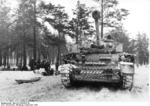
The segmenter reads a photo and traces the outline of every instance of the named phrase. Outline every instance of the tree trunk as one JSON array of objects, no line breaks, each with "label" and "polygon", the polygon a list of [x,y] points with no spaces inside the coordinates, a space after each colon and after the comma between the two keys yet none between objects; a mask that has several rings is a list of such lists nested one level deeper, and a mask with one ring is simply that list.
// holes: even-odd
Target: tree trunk
[{"label": "tree trunk", "polygon": [[103,38],[103,20],[104,16],[103,15],[103,7],[104,9],[103,4],[103,0],[101,0],[101,38]]},{"label": "tree trunk", "polygon": [[55,56],[55,47],[53,45],[52,50],[52,64],[54,64]]},{"label": "tree trunk", "polygon": [[19,56],[18,49],[17,47],[16,54],[16,66],[20,65],[19,64]]},{"label": "tree trunk", "polygon": [[25,38],[26,34],[25,33],[25,29],[23,27],[23,53],[22,51],[23,55],[23,65],[22,70],[27,70],[27,65],[26,67],[27,62],[26,49],[26,43]]},{"label": "tree trunk", "polygon": [[57,53],[56,66],[56,74],[58,74],[58,68],[60,64],[60,46],[58,46],[57,49]]},{"label": "tree trunk", "polygon": [[7,51],[6,61],[8,62],[6,62],[7,66],[7,69],[10,69],[10,65],[9,61],[10,63],[9,58],[9,48]]},{"label": "tree trunk", "polygon": [[53,59],[52,53],[53,55],[52,51],[52,47],[50,45],[49,48],[49,61],[51,65],[52,63],[52,57]]},{"label": "tree trunk", "polygon": [[[57,51],[56,64],[56,74],[58,74],[58,68],[60,64],[60,54],[61,50],[60,49],[60,45],[57,45]],[[60,31],[58,31],[59,39],[60,37]]]},{"label": "tree trunk", "polygon": [[0,49],[0,67],[2,64],[2,53]]},{"label": "tree trunk", "polygon": [[36,44],[37,46],[36,41],[36,0],[34,3],[34,8],[33,6],[34,10],[34,21],[33,30],[34,40],[33,53],[34,61],[36,61],[37,53],[36,54],[37,50]]},{"label": "tree trunk", "polygon": [[27,62],[26,58],[27,60],[26,51],[26,46],[24,41],[23,46],[23,68],[21,69],[26,70],[27,70],[27,65],[26,67]]},{"label": "tree trunk", "polygon": [[39,47],[38,52],[38,58],[37,56],[38,60],[41,60],[41,52]]},{"label": "tree trunk", "polygon": [[6,64],[7,60],[6,51],[3,57],[4,57],[3,63],[5,69],[6,68]]}]

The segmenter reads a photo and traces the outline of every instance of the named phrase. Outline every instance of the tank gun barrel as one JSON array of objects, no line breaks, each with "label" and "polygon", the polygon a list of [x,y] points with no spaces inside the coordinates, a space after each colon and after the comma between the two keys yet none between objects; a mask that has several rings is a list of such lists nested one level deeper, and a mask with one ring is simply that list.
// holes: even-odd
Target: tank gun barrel
[{"label": "tank gun barrel", "polygon": [[100,45],[101,36],[99,36],[99,23],[98,23],[100,16],[100,12],[96,10],[94,12],[93,10],[92,17],[93,17],[95,21],[96,33],[97,42],[97,46],[101,46]]}]

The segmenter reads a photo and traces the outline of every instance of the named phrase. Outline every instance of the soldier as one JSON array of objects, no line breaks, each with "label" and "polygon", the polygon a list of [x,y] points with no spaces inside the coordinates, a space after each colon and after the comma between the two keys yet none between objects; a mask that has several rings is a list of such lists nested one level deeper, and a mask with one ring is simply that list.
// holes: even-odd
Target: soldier
[{"label": "soldier", "polygon": [[46,60],[43,65],[44,65],[44,68],[46,72],[45,71],[44,75],[52,75],[54,70],[51,70],[50,66],[50,62]]},{"label": "soldier", "polygon": [[111,40],[109,39],[112,39],[112,37],[113,36],[109,35],[108,34],[107,39]]},{"label": "soldier", "polygon": [[45,70],[48,74],[48,71],[50,71],[50,63],[46,60],[45,64],[44,65]]},{"label": "soldier", "polygon": [[45,60],[43,60],[40,65],[42,69],[43,67],[44,69]]},{"label": "soldier", "polygon": [[31,59],[29,62],[30,69],[33,70],[35,69],[35,63],[34,59]]},{"label": "soldier", "polygon": [[41,68],[41,62],[39,58],[36,64],[36,68],[39,69]]}]

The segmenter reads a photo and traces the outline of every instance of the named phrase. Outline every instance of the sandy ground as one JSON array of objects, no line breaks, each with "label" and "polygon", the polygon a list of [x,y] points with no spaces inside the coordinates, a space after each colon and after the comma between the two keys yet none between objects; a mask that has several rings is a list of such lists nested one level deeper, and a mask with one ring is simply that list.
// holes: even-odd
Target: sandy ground
[{"label": "sandy ground", "polygon": [[[143,66],[136,69],[134,85],[132,91],[117,89],[113,87],[103,85],[99,86],[86,85],[79,87],[75,87],[68,89],[64,88],[62,84],[61,85],[60,75],[56,76],[42,76],[39,74],[34,74],[33,72],[29,72],[13,71],[0,71],[0,101],[7,101],[5,100],[14,101],[36,101],[40,102],[61,101],[87,101],[85,102],[92,101],[148,101],[149,99],[149,78],[148,80],[149,72],[149,67],[147,66]],[[15,79],[22,78],[26,79],[27,78],[31,78],[36,76],[40,76],[41,80],[36,82],[20,84],[15,83]]]}]

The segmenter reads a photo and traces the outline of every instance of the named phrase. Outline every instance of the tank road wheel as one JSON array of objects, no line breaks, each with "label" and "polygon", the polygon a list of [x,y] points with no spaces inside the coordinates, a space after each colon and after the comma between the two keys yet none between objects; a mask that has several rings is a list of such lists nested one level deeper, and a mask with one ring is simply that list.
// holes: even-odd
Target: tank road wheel
[{"label": "tank road wheel", "polygon": [[[64,74],[64,76],[63,76],[63,74],[61,75],[61,82],[62,82],[62,84],[67,88],[67,87],[70,87],[71,86],[71,82],[69,77],[69,74]],[[64,76],[65,76],[65,77]]]},{"label": "tank road wheel", "polygon": [[[64,86],[64,87],[68,88],[72,86],[73,84],[71,80],[70,74],[68,73],[64,74],[62,74],[61,77],[61,81]],[[65,76],[65,77],[64,78],[64,76]]]},{"label": "tank road wheel", "polygon": [[61,81],[63,85],[67,88],[71,87],[73,84],[73,79],[72,74],[73,68],[71,64],[67,64],[62,67],[61,76]]},{"label": "tank road wheel", "polygon": [[131,90],[133,86],[133,82],[134,76],[133,74],[125,74],[125,72],[122,76],[122,87],[123,89],[127,89]]},{"label": "tank road wheel", "polygon": [[76,66],[71,64],[65,64],[61,66],[60,67],[61,81],[64,86],[64,87],[68,88],[72,86],[72,84],[73,86],[75,81],[74,80],[73,68],[76,68]]}]

